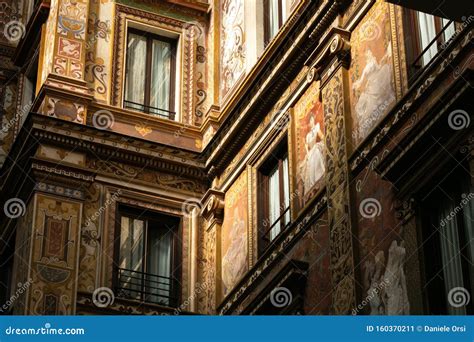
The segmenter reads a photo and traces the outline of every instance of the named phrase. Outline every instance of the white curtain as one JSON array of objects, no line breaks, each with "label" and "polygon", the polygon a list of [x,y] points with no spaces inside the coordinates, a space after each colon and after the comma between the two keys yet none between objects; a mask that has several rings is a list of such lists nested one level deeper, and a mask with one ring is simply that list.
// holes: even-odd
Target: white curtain
[{"label": "white curtain", "polygon": [[[269,213],[270,227],[277,221],[280,216],[280,194],[279,175],[279,171],[278,166],[269,176]],[[270,231],[270,241],[274,239],[280,232],[281,228],[280,226],[280,222],[277,222]]]},{"label": "white curtain", "polygon": [[444,32],[444,41],[447,42],[449,41],[451,37],[455,34],[455,26],[453,21],[450,25],[449,22],[451,21],[442,17],[442,22],[443,28],[447,25],[449,24],[449,25]]},{"label": "white curtain", "polygon": [[142,220],[132,219],[122,215],[121,220],[120,251],[120,258],[119,262],[120,268],[126,269],[131,271],[123,271],[121,280],[127,289],[135,290],[128,295],[136,297],[141,289],[141,282],[140,275],[132,271],[143,272],[144,233],[144,223]]},{"label": "white curtain", "polygon": [[[432,41],[436,35],[435,19],[433,15],[421,12],[417,12],[420,32],[421,48],[422,52]],[[435,43],[430,46],[430,48],[423,54],[422,61],[425,67],[438,52],[437,44]]]},{"label": "white curtain", "polygon": [[[464,287],[460,249],[458,222],[456,215],[449,220],[445,219],[455,210],[455,205],[452,200],[446,200],[441,204],[439,222],[444,219],[445,225],[440,227],[441,255],[442,259],[443,271],[446,293],[446,298],[448,298],[448,294],[450,290],[456,287]],[[449,314],[465,314],[465,310],[464,307],[457,308],[448,304],[447,306]]]},{"label": "white curtain", "polygon": [[265,14],[268,15],[268,22],[269,26],[268,29],[270,36],[269,35],[269,40],[274,37],[277,33],[279,29],[279,15],[280,17],[279,8],[279,1],[282,1],[280,0],[268,0],[268,7],[269,13]]},{"label": "white curtain", "polygon": [[169,305],[170,303],[168,298],[171,294],[171,288],[172,284],[171,279],[171,264],[172,240],[172,231],[166,231],[165,233],[166,228],[162,229],[156,229],[159,227],[151,227],[148,232],[149,243],[149,247],[147,259],[147,273],[154,275],[152,276],[148,276],[147,287],[147,292],[152,293],[150,301],[162,303],[164,305]]},{"label": "white curtain", "polygon": [[127,104],[127,106],[140,110],[144,110],[143,104],[145,100],[146,54],[146,38],[129,32],[127,52],[125,91],[125,100],[128,101],[140,104],[140,105]]},{"label": "white curtain", "polygon": [[[467,263],[469,271],[471,286],[471,290],[474,291],[474,226],[474,198],[472,198],[474,191],[474,187],[471,183],[469,177],[463,187],[463,192],[466,197],[464,197],[467,202],[463,208],[463,221],[465,230],[466,240],[468,245],[467,247],[469,262]],[[471,298],[474,298],[474,294],[472,294]]]},{"label": "white curtain", "polygon": [[[150,106],[168,111],[170,110],[170,90],[171,70],[171,47],[169,43],[157,40],[153,40],[152,65],[152,76],[151,83]],[[165,114],[167,113],[159,112],[161,114]]]},{"label": "white curtain", "polygon": [[[286,210],[290,205],[290,199],[289,178],[289,169],[288,158],[287,155],[283,161],[283,179],[284,201],[284,206],[283,210]],[[284,220],[284,224],[287,225],[290,221],[290,212],[289,210],[285,213]]]}]

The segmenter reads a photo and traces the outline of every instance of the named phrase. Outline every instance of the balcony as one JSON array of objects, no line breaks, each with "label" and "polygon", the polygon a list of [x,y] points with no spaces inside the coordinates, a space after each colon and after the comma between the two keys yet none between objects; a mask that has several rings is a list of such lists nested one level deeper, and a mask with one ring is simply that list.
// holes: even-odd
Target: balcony
[{"label": "balcony", "polygon": [[291,223],[289,216],[290,207],[287,207],[283,212],[273,223],[262,235],[261,240],[261,246],[260,251],[261,253],[268,249],[272,244],[276,237],[286,230]]},{"label": "balcony", "polygon": [[143,302],[161,305],[169,307],[177,307],[179,299],[179,289],[178,282],[175,278],[156,275],[122,268],[118,268],[117,271],[118,274],[116,290],[117,297],[136,300]]},{"label": "balcony", "polygon": [[168,119],[174,121],[176,113],[172,111],[169,111],[164,109],[153,107],[138,103],[130,101],[124,101],[124,108],[142,112],[158,117],[165,119]]}]

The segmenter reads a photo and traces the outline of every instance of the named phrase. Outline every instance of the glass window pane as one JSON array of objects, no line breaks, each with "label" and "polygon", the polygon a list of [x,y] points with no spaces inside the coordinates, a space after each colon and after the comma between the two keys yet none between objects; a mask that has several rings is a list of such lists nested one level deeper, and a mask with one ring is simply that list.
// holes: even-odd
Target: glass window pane
[{"label": "glass window pane", "polygon": [[[448,26],[445,30],[444,33],[444,42],[448,42],[455,33],[455,27],[454,22],[451,22],[451,25],[449,19],[442,18],[442,22],[443,28],[447,26]],[[449,23],[449,26],[448,25]]]},{"label": "glass window pane", "polygon": [[[171,44],[167,42],[156,40],[154,40],[152,47],[152,70],[150,102],[150,106],[159,109],[166,111],[170,111],[171,74],[171,63],[172,55]],[[156,114],[167,115],[167,112],[157,111]]]},{"label": "glass window pane", "polygon": [[[283,160],[283,180],[284,202],[284,206],[283,211],[285,211],[290,205],[290,198],[289,177],[289,171],[288,156],[284,156],[286,157]],[[290,221],[290,212],[289,210],[285,213],[284,220],[284,225],[287,225]]]},{"label": "glass window pane", "polygon": [[141,110],[145,110],[143,106],[145,99],[146,59],[146,38],[129,32],[128,37],[126,64],[125,95],[125,107]]},{"label": "glass window pane", "polygon": [[273,226],[273,224],[279,219],[280,215],[280,193],[279,170],[277,166],[269,175],[269,211],[270,227],[272,226],[274,227],[270,230],[270,240],[273,240],[280,232],[280,221]]},{"label": "glass window pane", "polygon": [[159,303],[166,305],[170,304],[170,297],[172,292],[171,271],[172,244],[173,238],[172,232],[164,227],[150,226],[148,233],[149,240],[148,242],[147,271],[150,275],[147,276],[147,283],[148,300],[152,302]]},{"label": "glass window pane", "polygon": [[280,0],[268,0],[268,14],[267,12],[268,20],[268,26],[269,40],[274,37],[277,33],[279,29],[279,24],[280,20],[279,19],[280,15],[279,10],[279,4]]},{"label": "glass window pane", "polygon": [[120,247],[119,264],[121,269],[120,278],[121,287],[123,287],[126,295],[133,298],[138,298],[140,294],[142,285],[141,274],[143,271],[144,233],[144,221],[122,216],[121,221]]},{"label": "glass window pane", "polygon": [[[422,52],[426,49],[436,36],[435,17],[432,15],[420,12],[417,11],[419,28],[420,32],[421,50]],[[424,66],[428,64],[431,60],[438,52],[437,43],[433,43],[423,55],[422,60]]]}]

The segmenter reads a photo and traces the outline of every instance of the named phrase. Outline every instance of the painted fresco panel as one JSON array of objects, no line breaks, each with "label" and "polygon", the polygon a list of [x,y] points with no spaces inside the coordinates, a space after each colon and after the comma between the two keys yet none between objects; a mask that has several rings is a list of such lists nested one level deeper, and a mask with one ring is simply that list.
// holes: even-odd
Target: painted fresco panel
[{"label": "painted fresco panel", "polygon": [[295,151],[296,169],[294,173],[295,177],[295,191],[299,194],[297,206],[299,209],[303,208],[316,193],[324,186],[325,164],[324,121],[322,104],[319,98],[319,94],[320,82],[313,82],[294,107],[295,137]]},{"label": "painted fresco panel", "polygon": [[226,0],[222,2],[222,9],[221,44],[222,48],[221,57],[222,64],[221,69],[221,88],[222,96],[225,96],[228,92],[237,82],[245,69],[245,49],[244,18],[244,0]]},{"label": "painted fresco panel", "polygon": [[381,1],[377,1],[354,31],[351,40],[351,47],[352,59],[350,69],[350,90],[352,121],[352,141],[355,147],[361,143],[395,103],[396,99],[392,50],[389,6]]},{"label": "painted fresco panel", "polygon": [[228,294],[233,287],[248,270],[248,206],[247,171],[244,171],[235,182],[225,195],[225,204],[224,219],[221,236],[222,250],[222,291],[224,296]]}]

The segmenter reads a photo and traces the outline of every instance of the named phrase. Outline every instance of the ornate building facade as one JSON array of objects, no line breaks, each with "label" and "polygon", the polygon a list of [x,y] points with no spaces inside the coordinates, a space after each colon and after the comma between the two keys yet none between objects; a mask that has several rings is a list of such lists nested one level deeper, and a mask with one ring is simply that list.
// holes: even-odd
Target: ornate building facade
[{"label": "ornate building facade", "polygon": [[473,128],[474,12],[470,4],[459,4],[459,9],[449,9],[424,1],[395,4],[381,0],[5,0],[0,3],[0,108],[1,132],[0,309],[2,314],[47,315],[126,314],[218,314],[222,315],[287,314],[474,314],[474,189]]}]

